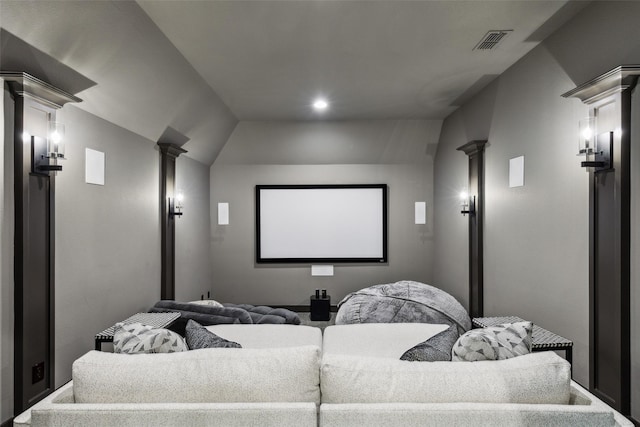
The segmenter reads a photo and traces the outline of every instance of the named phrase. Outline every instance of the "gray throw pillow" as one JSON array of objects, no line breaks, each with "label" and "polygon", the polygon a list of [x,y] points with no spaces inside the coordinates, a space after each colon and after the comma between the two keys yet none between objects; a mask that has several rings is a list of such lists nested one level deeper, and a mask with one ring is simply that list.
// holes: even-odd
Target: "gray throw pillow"
[{"label": "gray throw pillow", "polygon": [[474,329],[467,332],[461,336],[454,345],[452,351],[452,361],[461,361],[501,360],[527,354],[531,352],[532,344],[532,332],[533,326],[532,322],[524,321],[523,322],[509,323],[481,329]]},{"label": "gray throw pillow", "polygon": [[187,324],[185,331],[185,336],[188,347],[192,350],[194,349],[213,348],[242,348],[241,345],[235,342],[227,340],[209,331],[203,326],[190,318]]},{"label": "gray throw pillow", "polygon": [[439,333],[425,341],[420,343],[408,350],[401,356],[400,360],[409,361],[421,361],[425,362],[438,361],[451,361],[451,351],[454,344],[458,338],[459,334],[456,326],[452,325],[447,329]]}]

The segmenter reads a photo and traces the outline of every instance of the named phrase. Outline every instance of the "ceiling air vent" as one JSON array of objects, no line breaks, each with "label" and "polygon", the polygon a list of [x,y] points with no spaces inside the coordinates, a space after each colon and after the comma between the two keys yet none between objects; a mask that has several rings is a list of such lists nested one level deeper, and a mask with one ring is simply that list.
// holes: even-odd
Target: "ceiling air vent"
[{"label": "ceiling air vent", "polygon": [[501,40],[508,34],[513,30],[491,30],[485,35],[479,43],[475,46],[473,50],[490,50],[496,47]]}]

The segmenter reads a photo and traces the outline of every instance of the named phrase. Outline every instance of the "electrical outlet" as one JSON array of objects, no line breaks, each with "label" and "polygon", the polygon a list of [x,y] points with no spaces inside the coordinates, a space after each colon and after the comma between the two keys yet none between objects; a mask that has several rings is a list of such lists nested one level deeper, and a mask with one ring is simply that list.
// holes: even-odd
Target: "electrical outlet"
[{"label": "electrical outlet", "polygon": [[44,361],[37,364],[32,367],[32,384],[34,384],[44,379],[45,373],[44,365]]}]

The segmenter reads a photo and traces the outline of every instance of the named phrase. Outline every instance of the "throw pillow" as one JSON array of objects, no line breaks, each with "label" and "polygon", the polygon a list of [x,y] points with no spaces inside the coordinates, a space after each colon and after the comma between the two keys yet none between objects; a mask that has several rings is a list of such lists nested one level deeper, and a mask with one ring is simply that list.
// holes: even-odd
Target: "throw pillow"
[{"label": "throw pillow", "polygon": [[532,338],[531,338],[533,326],[531,322],[516,322],[479,329],[470,330],[461,336],[454,345],[452,351],[452,361],[460,361],[501,360],[531,353]]},{"label": "throw pillow", "polygon": [[227,340],[209,331],[203,326],[190,318],[185,329],[185,336],[187,344],[190,349],[217,348],[242,348],[242,346],[235,342]]},{"label": "throw pillow", "polygon": [[164,328],[154,328],[150,326],[139,323],[126,324],[122,323],[116,323],[114,331],[114,353],[138,354],[143,353],[168,353],[185,351],[189,350],[184,340],[179,334]]},{"label": "throw pillow", "polygon": [[189,302],[189,304],[205,305],[217,307],[223,307],[223,305],[217,301],[208,299],[209,300],[198,300]]},{"label": "throw pillow", "polygon": [[424,361],[428,362],[437,361],[451,361],[451,356],[452,348],[459,336],[456,325],[452,325],[447,329],[439,333],[425,341],[420,343],[408,350],[401,356],[400,360],[411,361]]}]

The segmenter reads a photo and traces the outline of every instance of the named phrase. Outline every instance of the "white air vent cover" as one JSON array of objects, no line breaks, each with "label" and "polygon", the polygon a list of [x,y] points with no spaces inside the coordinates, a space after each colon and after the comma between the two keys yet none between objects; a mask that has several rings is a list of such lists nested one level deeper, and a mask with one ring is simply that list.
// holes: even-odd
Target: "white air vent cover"
[{"label": "white air vent cover", "polygon": [[473,50],[490,50],[496,47],[501,40],[508,34],[513,30],[491,30],[485,35],[479,43],[475,46]]}]

